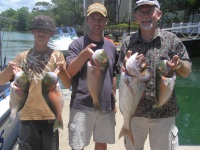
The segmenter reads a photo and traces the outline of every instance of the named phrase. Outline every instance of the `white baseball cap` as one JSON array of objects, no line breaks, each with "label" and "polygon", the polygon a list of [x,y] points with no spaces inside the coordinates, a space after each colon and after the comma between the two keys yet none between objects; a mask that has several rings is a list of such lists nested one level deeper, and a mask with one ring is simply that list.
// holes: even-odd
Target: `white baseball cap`
[{"label": "white baseball cap", "polygon": [[158,1],[156,0],[140,0],[136,1],[136,3],[134,9],[135,11],[139,6],[146,5],[153,5],[160,9],[160,5]]}]

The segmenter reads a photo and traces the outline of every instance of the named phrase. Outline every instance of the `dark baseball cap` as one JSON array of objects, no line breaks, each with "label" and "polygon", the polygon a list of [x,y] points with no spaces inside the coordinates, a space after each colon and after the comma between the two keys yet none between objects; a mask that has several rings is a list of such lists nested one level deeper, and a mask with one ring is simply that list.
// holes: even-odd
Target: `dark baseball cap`
[{"label": "dark baseball cap", "polygon": [[160,5],[158,1],[156,0],[140,0],[136,1],[136,3],[134,9],[135,11],[139,6],[146,5],[151,5],[155,6],[160,9]]},{"label": "dark baseball cap", "polygon": [[44,15],[40,15],[35,17],[34,18],[32,21],[32,23],[30,29],[30,30],[37,29],[45,29],[53,31],[56,31],[56,29],[53,19],[51,17]]}]

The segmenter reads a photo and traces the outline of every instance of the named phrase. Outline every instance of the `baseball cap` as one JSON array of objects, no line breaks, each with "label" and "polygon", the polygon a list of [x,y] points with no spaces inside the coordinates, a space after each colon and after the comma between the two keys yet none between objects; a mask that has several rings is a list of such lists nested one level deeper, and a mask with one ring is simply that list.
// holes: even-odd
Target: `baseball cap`
[{"label": "baseball cap", "polygon": [[104,5],[103,5],[99,3],[95,3],[91,5],[90,5],[87,10],[87,16],[88,16],[94,12],[99,12],[100,13],[105,17],[107,17],[107,11]]},{"label": "baseball cap", "polygon": [[32,21],[31,25],[30,30],[37,29],[45,29],[53,31],[57,30],[56,29],[53,19],[51,17],[44,15],[40,15],[35,17],[34,18]]},{"label": "baseball cap", "polygon": [[154,5],[158,8],[160,9],[160,5],[158,1],[156,0],[140,0],[136,1],[136,3],[134,9],[135,11],[139,6],[146,5]]}]

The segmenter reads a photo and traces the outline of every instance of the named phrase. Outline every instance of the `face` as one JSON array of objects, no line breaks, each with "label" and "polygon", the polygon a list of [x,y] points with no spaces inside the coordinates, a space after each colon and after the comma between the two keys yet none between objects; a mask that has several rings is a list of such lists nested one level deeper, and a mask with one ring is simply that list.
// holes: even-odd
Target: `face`
[{"label": "face", "polygon": [[101,13],[95,12],[91,14],[87,17],[87,23],[90,29],[90,34],[95,35],[103,36],[102,35],[103,31],[105,26],[107,22],[107,18],[104,17]]},{"label": "face", "polygon": [[51,36],[53,36],[54,32],[50,30],[44,29],[33,29],[32,32],[33,36],[34,34],[35,42],[42,45],[46,45],[48,42]]},{"label": "face", "polygon": [[146,30],[155,29],[157,25],[158,20],[161,18],[162,13],[157,7],[149,5],[145,5],[141,6],[136,10],[135,15],[134,15],[136,19],[140,25],[141,30]]}]

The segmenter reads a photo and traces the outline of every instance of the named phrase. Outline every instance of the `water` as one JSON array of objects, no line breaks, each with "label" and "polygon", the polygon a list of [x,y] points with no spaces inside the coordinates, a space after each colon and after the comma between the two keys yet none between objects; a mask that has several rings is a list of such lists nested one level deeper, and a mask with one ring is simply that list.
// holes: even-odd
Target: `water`
[{"label": "water", "polygon": [[177,100],[180,107],[180,113],[178,114],[176,122],[179,129],[180,144],[185,145],[200,145],[200,136],[199,138],[200,132],[200,116],[199,118],[200,112],[200,65],[199,67],[200,62],[200,58],[194,57],[195,58],[191,58],[193,64],[192,67],[192,71],[189,77],[185,79],[183,78],[178,78],[176,84],[175,88],[177,95]]},{"label": "water", "polygon": [[[192,57],[191,59],[193,64],[192,67],[192,72],[189,77],[184,79],[180,78],[177,78],[177,82],[176,83],[175,88],[177,95],[177,100],[180,107],[180,112],[177,117],[176,121],[179,129],[179,137],[180,145],[200,145],[200,137],[199,139],[200,131],[200,121],[199,117],[200,113],[200,67],[200,58],[198,57]],[[13,60],[14,57],[20,52],[29,49],[33,47],[33,35],[29,32],[6,32],[4,33],[3,42],[3,57],[4,57],[6,53],[7,58],[6,62],[7,64],[9,60]]]},{"label": "water", "polygon": [[3,62],[6,55],[6,64],[11,60],[15,59],[14,58],[19,52],[32,48],[34,43],[33,40],[33,35],[29,32],[2,32],[1,35],[3,36],[2,48],[2,50]]}]

